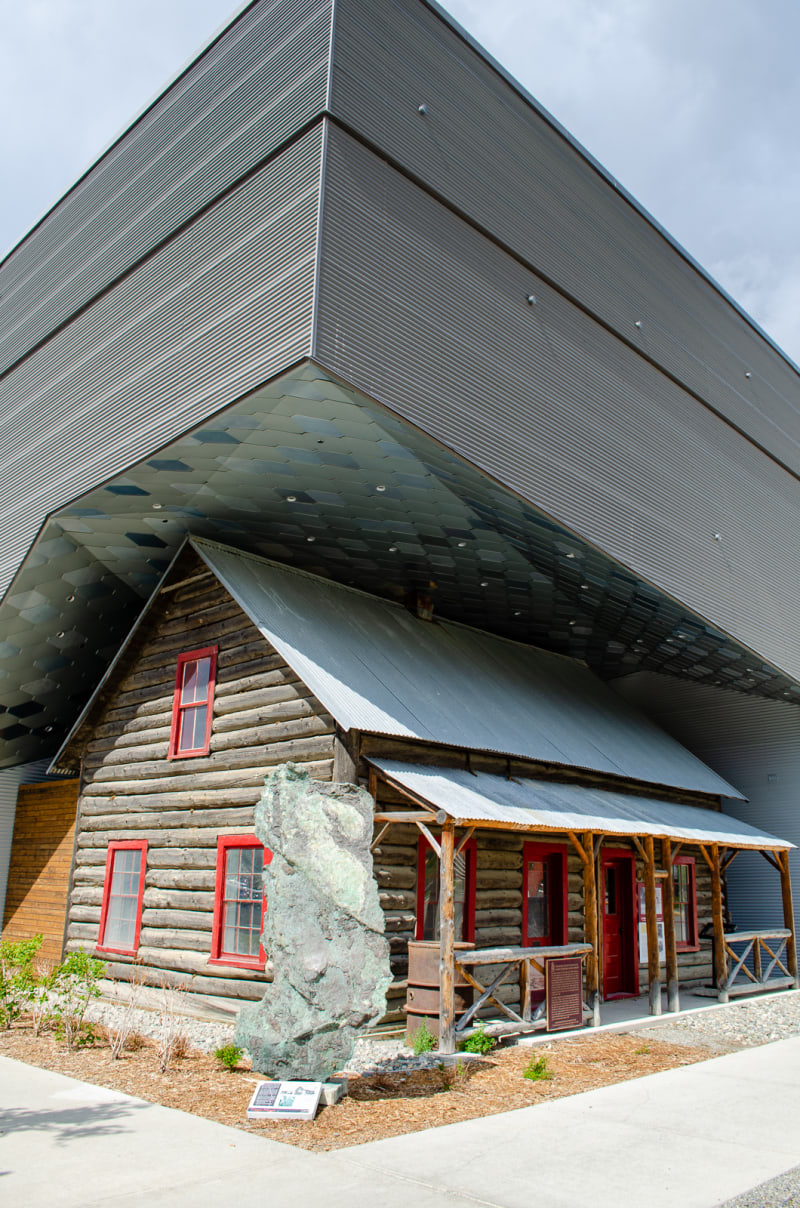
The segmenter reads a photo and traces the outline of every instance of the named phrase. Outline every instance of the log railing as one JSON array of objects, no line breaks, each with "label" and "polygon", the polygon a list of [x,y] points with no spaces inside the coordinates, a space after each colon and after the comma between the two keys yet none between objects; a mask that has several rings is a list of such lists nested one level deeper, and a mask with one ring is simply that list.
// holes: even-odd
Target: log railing
[{"label": "log railing", "polygon": [[[788,928],[730,933],[724,935],[724,954],[726,974],[722,988],[726,996],[735,996],[765,989],[782,988],[795,985],[795,981],[790,971],[787,946],[792,934]],[[752,971],[746,962],[752,954]],[[773,976],[775,969],[780,970],[779,974]],[[731,963],[728,973],[728,957]]]},{"label": "log railing", "polygon": [[[482,1007],[490,1003],[508,1019],[504,1021],[487,1023],[485,1031],[491,1035],[533,1031],[546,1027],[546,1000],[533,1009],[531,1001],[532,969],[546,977],[545,961],[560,957],[580,957],[584,960],[592,951],[592,945],[572,943],[558,946],[538,947],[502,947],[459,951],[454,962],[455,967],[478,994],[475,1001],[459,1018],[455,1026],[455,1035],[461,1039],[473,1029],[475,1016]],[[496,990],[518,972],[520,991],[520,1002],[518,1012],[496,997]],[[482,985],[475,974],[464,967],[502,966],[487,986]],[[592,1014],[592,1009],[584,1004],[584,1014]]]}]

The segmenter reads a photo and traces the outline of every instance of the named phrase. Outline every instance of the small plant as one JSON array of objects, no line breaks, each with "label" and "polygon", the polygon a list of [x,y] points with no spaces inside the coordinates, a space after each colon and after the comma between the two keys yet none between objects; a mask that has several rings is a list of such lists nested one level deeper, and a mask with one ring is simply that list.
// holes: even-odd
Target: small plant
[{"label": "small plant", "polygon": [[229,1043],[216,1049],[214,1055],[216,1060],[226,1069],[231,1072],[236,1068],[243,1055],[243,1050],[237,1045],[233,1043]]},{"label": "small plant", "polygon": [[646,1055],[650,1053],[650,1048],[647,1044],[641,1047],[634,1050],[635,1055]]},{"label": "small plant", "polygon": [[523,1072],[523,1077],[532,1081],[551,1080],[554,1076],[552,1072],[548,1067],[547,1059],[544,1055],[537,1058],[532,1056],[528,1064]]},{"label": "small plant", "polygon": [[14,1021],[27,1010],[36,993],[37,977],[34,967],[34,962],[42,941],[41,934],[29,940],[14,942],[7,940],[0,940],[0,1028],[9,1029]]},{"label": "small plant", "polygon": [[184,984],[171,989],[165,984],[162,989],[161,1001],[159,1006],[160,1024],[157,1039],[157,1048],[160,1071],[165,1074],[172,1062],[186,1056],[190,1047],[186,1021],[181,1010],[181,994],[187,989]]},{"label": "small plant", "polygon": [[117,1012],[112,1022],[108,1023],[106,1028],[109,1042],[109,1052],[112,1060],[120,1059],[124,1050],[135,1048],[134,1039],[138,1034],[134,1031],[138,1016],[138,1004],[145,985],[145,977],[140,966],[135,963],[125,990],[126,997],[121,1010]]},{"label": "small plant", "polygon": [[485,1026],[481,1023],[477,1027],[473,1033],[461,1044],[461,1048],[464,1052],[486,1056],[496,1045],[496,1040],[485,1032]]},{"label": "small plant", "polygon": [[437,1043],[436,1038],[429,1028],[427,1018],[423,1018],[412,1039],[412,1046],[414,1054],[418,1056],[434,1050]]},{"label": "small plant", "polygon": [[107,969],[105,963],[89,956],[85,951],[77,951],[69,954],[61,964],[55,967],[52,973],[52,983],[48,990],[50,1006],[49,1012],[56,1022],[56,1036],[64,1041],[68,1048],[94,1044],[96,1037],[92,1025],[84,1022],[85,1013],[90,1001],[100,996],[99,982]]}]

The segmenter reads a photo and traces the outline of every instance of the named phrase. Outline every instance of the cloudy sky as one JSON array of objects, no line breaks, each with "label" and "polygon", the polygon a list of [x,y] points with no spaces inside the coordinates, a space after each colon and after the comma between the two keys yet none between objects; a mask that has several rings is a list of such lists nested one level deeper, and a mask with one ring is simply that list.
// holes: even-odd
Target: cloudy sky
[{"label": "cloudy sky", "polygon": [[[754,317],[795,360],[800,362],[800,76],[795,63],[800,33],[800,7],[795,0],[488,0],[447,0],[450,12],[550,110]],[[0,190],[0,252],[14,244],[116,133],[226,19],[233,7],[227,0],[0,0],[0,150],[3,186]]]}]

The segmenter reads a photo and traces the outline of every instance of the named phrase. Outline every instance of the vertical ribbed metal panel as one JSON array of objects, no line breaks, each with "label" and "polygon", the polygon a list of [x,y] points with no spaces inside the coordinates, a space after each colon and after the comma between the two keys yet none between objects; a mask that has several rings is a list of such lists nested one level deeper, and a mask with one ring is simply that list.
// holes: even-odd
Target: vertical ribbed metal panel
[{"label": "vertical ribbed metal panel", "polygon": [[[759,828],[800,845],[800,707],[760,699],[653,674],[642,674],[615,681],[612,686],[746,795],[748,803],[725,801],[725,811]],[[731,865],[728,875],[729,903],[739,928],[783,926],[780,877],[760,856],[742,852]],[[800,851],[790,853],[796,917],[800,918]]]},{"label": "vertical ribbed metal panel", "polygon": [[73,313],[314,118],[326,104],[331,0],[267,0],[247,10],[128,130],[4,262],[0,270],[0,371],[42,339]]},{"label": "vertical ribbed metal panel", "polygon": [[43,760],[0,771],[0,935],[2,930],[9,863],[11,850],[18,789],[21,784],[45,781],[49,760]]},{"label": "vertical ribbed metal panel", "polygon": [[318,124],[114,287],[0,382],[0,447],[3,451],[3,499],[0,503],[0,592],[4,589],[46,514],[194,425],[308,353],[312,317],[322,132]]},{"label": "vertical ribbed metal panel", "polygon": [[[799,678],[800,650],[784,637],[796,629],[796,585],[800,572],[800,500],[794,478],[597,323],[421,189],[336,127],[331,128],[328,146],[315,355],[325,365],[416,424],[641,575]],[[531,307],[525,299],[532,286],[538,301]]]},{"label": "vertical ribbed metal panel", "polygon": [[536,108],[435,12],[418,0],[337,0],[331,111],[554,282],[796,470],[800,468],[800,381],[796,373],[717,291]]}]

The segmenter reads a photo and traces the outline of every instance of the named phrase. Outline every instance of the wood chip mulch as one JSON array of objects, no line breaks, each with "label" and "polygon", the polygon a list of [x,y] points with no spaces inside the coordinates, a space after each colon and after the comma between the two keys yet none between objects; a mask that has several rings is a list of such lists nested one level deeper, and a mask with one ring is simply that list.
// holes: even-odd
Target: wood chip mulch
[{"label": "wood chip mulch", "polygon": [[[49,1033],[34,1037],[28,1025],[17,1022],[10,1031],[0,1032],[0,1054],[94,1084],[114,1089],[150,1102],[190,1112],[215,1121],[310,1150],[325,1151],[362,1144],[397,1135],[507,1111],[707,1059],[716,1054],[710,1049],[642,1039],[635,1034],[604,1034],[529,1046],[499,1048],[483,1061],[465,1063],[461,1071],[431,1070],[407,1074],[387,1073],[350,1078],[349,1093],[334,1107],[321,1107],[314,1122],[246,1122],[245,1111],[259,1076],[242,1067],[230,1073],[220,1068],[213,1057],[193,1052],[177,1061],[162,1075],[154,1046],[147,1042],[113,1062],[104,1039],[93,1047],[70,1052]],[[531,1082],[522,1075],[530,1061],[545,1056],[551,1079]]]}]

